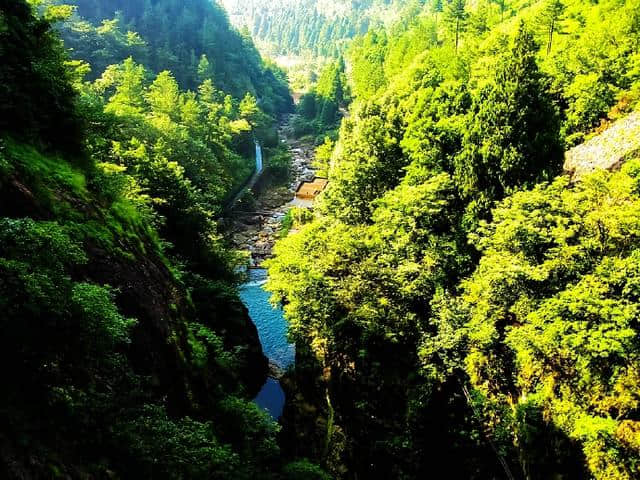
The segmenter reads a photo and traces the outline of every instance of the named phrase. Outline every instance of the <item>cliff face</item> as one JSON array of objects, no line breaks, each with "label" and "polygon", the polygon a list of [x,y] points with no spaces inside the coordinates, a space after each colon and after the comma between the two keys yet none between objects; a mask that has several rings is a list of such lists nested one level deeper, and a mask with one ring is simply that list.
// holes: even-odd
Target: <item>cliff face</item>
[{"label": "cliff face", "polygon": [[598,169],[613,171],[618,170],[624,162],[634,157],[640,150],[640,112],[635,112],[617,121],[610,127],[598,135],[568,151],[565,156],[564,170],[575,180]]},{"label": "cliff face", "polygon": [[[108,395],[104,408],[114,412],[114,419],[129,414],[135,423],[137,407],[151,404],[162,405],[171,417],[180,418],[187,416],[207,422],[219,415],[219,405],[229,394],[251,399],[266,380],[268,362],[263,354],[256,329],[233,287],[228,285],[213,291],[190,286],[177,279],[153,232],[145,223],[118,213],[117,208],[87,187],[92,181],[62,159],[41,154],[31,147],[8,140],[0,143],[0,222],[56,227],[52,236],[65,231],[73,242],[69,248],[79,247],[83,260],[67,267],[62,278],[43,278],[54,283],[51,314],[41,303],[31,311],[12,300],[12,295],[25,299],[25,305],[38,304],[29,292],[30,276],[48,275],[42,264],[56,263],[59,255],[54,249],[47,251],[47,244],[56,240],[45,235],[37,240],[44,245],[28,245],[32,240],[18,234],[14,238],[7,234],[0,238],[0,305],[10,302],[9,310],[0,313],[0,324],[8,328],[5,341],[14,343],[1,354],[7,373],[3,387],[8,395],[1,407],[9,412],[11,427],[0,435],[0,474],[13,478],[39,478],[48,467],[53,454],[60,469],[75,478],[84,475],[87,462],[74,443],[81,434],[63,418],[68,414],[76,422],[84,423],[71,412],[62,413],[51,405],[57,388],[71,388],[70,392],[87,391],[81,395]],[[67,358],[76,358],[73,345],[84,343],[81,326],[73,327],[74,313],[55,313],[57,303],[68,311],[65,284],[105,286],[113,295],[113,301],[119,316],[136,321],[129,334],[130,341],[115,348],[112,353],[91,353],[86,364],[66,366]],[[111,360],[121,354],[126,366],[111,367],[135,377],[134,392],[120,391],[118,375],[98,366]],[[203,325],[222,343],[213,347],[200,339]],[[24,434],[40,447],[23,450],[15,439]],[[30,362],[41,357],[36,363],[47,363],[49,349],[57,365],[31,367]],[[25,388],[24,377],[37,368],[35,377]],[[95,399],[88,402],[89,410],[103,408]],[[71,326],[55,319],[57,314],[71,319]],[[232,352],[233,364],[223,363],[226,352]],[[59,431],[59,421],[66,421],[65,431]],[[110,420],[97,418],[90,420],[99,424]],[[22,262],[19,269],[12,269],[19,258]],[[22,321],[26,330],[18,330]],[[42,368],[54,368],[43,374]],[[37,418],[42,412],[47,420]],[[96,310],[97,315],[110,313]]]}]

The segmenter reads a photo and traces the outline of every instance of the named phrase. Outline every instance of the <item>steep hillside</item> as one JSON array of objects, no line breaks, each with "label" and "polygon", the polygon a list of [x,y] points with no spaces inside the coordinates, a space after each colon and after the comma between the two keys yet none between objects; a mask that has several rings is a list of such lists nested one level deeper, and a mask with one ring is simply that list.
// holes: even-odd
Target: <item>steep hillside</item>
[{"label": "steep hillside", "polygon": [[[284,431],[294,452],[317,459],[338,478],[431,478],[436,471],[457,479],[636,479],[640,474],[638,374],[640,353],[636,280],[639,230],[638,163],[630,160],[619,172],[595,172],[574,185],[561,173],[565,151],[634,111],[640,102],[639,1],[547,1],[531,2],[430,2],[389,28],[372,29],[352,42],[347,61],[353,101],[349,117],[342,120],[338,141],[326,143],[318,153],[330,183],[316,204],[314,219],[275,246],[276,256],[269,264],[269,288],[284,307],[299,354],[292,390],[297,395]],[[635,113],[612,131],[633,136]],[[597,157],[613,155],[620,142],[613,140],[613,147],[594,152]]]},{"label": "steep hillside", "polygon": [[[0,131],[0,321],[3,333],[0,347],[3,393],[0,404],[0,478],[278,478],[282,464],[276,442],[276,425],[250,401],[265,380],[267,367],[255,329],[237,295],[231,257],[206,229],[198,233],[211,242],[194,256],[177,244],[170,257],[156,227],[162,225],[149,197],[140,187],[138,176],[106,158],[94,129],[100,124],[114,130],[127,127],[105,121],[105,112],[72,89],[75,71],[67,68],[64,50],[48,22],[37,17],[23,0],[0,3],[0,59],[2,63],[0,103],[10,122],[3,121]],[[162,169],[158,159],[146,168]]]},{"label": "steep hillside", "polygon": [[131,56],[155,73],[168,70],[172,72],[183,89],[195,90],[204,80],[209,79],[220,89],[240,99],[248,92],[260,99],[262,109],[271,115],[277,115],[290,109],[291,102],[286,81],[281,71],[272,65],[264,64],[250,37],[241,34],[230,26],[224,11],[217,3],[206,0],[142,0],[128,1],[75,0],[65,3],[77,6],[77,15],[71,19],[63,30],[63,38],[75,58],[88,61],[92,65],[94,78],[102,73],[108,65],[118,63]]},{"label": "steep hillside", "polygon": [[175,2],[168,0],[129,2],[79,1],[70,6],[54,0],[38,2],[40,12],[55,24],[73,61],[67,63],[72,72],[69,79],[80,94],[79,111],[90,118],[83,142],[97,163],[107,165],[108,169],[125,171],[135,181],[123,187],[146,199],[145,206],[166,243],[166,253],[197,276],[186,277],[197,289],[204,309],[210,277],[221,276],[229,280],[240,257],[225,250],[217,232],[216,220],[223,208],[251,176],[255,167],[255,142],[260,142],[264,150],[267,172],[274,181],[286,181],[287,164],[277,134],[278,117],[291,109],[292,102],[283,72],[263,62],[250,39],[242,36],[230,26],[224,13],[218,6],[206,1]]},{"label": "steep hillside", "polygon": [[405,2],[388,0],[344,1],[327,0],[317,1],[306,0],[302,1],[286,0],[269,1],[259,0],[221,0],[232,21],[239,28],[245,27],[265,51],[273,55],[327,57],[335,58],[345,51],[350,40],[356,36],[366,33],[369,28],[391,22],[397,16],[399,7]]}]

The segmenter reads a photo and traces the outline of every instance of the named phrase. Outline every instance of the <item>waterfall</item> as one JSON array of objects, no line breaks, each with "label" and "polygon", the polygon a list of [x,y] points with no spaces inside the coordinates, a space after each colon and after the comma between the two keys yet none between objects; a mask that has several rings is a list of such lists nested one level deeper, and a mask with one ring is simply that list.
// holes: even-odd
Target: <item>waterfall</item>
[{"label": "waterfall", "polygon": [[261,146],[258,141],[255,141],[256,157],[256,173],[258,174],[262,172],[263,168],[263,162],[262,151]]}]

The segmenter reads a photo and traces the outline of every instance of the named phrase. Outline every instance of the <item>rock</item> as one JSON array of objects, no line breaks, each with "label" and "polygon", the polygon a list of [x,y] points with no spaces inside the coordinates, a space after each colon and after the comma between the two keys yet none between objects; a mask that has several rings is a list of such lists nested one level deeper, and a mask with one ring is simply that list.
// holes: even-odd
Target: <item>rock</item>
[{"label": "rock", "polygon": [[272,360],[270,358],[269,363],[269,376],[278,380],[283,377],[284,373],[285,373],[283,369]]},{"label": "rock", "polygon": [[603,169],[611,171],[619,169],[622,164],[640,152],[640,112],[635,112],[618,121],[598,135],[566,152],[564,168],[565,172],[571,175],[573,180],[578,180],[583,176],[597,169]]}]

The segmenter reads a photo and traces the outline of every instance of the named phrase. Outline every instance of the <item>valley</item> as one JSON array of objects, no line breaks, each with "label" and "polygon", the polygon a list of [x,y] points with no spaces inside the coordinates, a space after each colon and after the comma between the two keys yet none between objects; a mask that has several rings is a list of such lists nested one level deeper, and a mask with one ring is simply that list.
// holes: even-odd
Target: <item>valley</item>
[{"label": "valley", "polygon": [[294,116],[288,115],[282,120],[278,131],[280,140],[286,147],[291,157],[290,176],[287,185],[270,185],[266,182],[261,184],[260,180],[250,188],[251,201],[245,202],[240,201],[230,212],[228,218],[224,220],[225,232],[233,246],[242,251],[249,252],[250,257],[249,264],[250,268],[260,268],[264,260],[271,257],[273,245],[281,235],[282,222],[287,213],[291,209],[296,190],[301,182],[313,180],[315,173],[313,166],[314,154],[313,145],[307,140],[299,140],[294,138],[293,128],[291,124]]},{"label": "valley", "polygon": [[0,478],[11,480],[70,479],[249,480],[416,480],[445,477],[457,480],[635,480],[640,478],[640,39],[640,0],[519,0],[480,2],[461,0],[221,0],[0,0],[0,371],[4,379],[0,405]]}]

